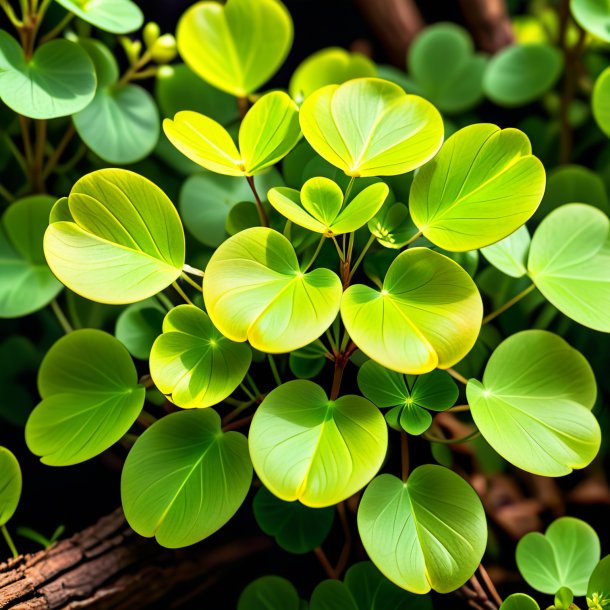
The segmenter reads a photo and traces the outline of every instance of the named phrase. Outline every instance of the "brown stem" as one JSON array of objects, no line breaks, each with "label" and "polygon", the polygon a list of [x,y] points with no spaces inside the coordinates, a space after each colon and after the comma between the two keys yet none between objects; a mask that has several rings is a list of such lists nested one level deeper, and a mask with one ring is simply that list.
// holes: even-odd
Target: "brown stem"
[{"label": "brown stem", "polygon": [[489,610],[498,610],[498,606],[493,602],[491,601],[475,575],[470,578],[470,582],[477,596],[477,601],[484,609]]},{"label": "brown stem", "polygon": [[251,176],[246,176],[246,179],[251,189],[254,196],[261,226],[268,227],[269,223],[267,215],[255,186],[254,182],[254,178]]},{"label": "brown stem", "polygon": [[335,354],[335,365],[333,378],[330,395],[330,400],[334,400],[339,396],[344,370],[352,354],[356,351],[357,347],[352,341],[345,351]]},{"label": "brown stem", "polygon": [[352,545],[351,531],[349,525],[345,508],[345,503],[342,502],[337,505],[337,510],[340,520],[345,540],[342,549],[335,571],[338,577],[342,575],[346,568],[348,563]]},{"label": "brown stem", "polygon": [[488,590],[491,594],[498,606],[502,605],[503,601],[483,564],[479,564],[479,571],[484,582]]},{"label": "brown stem", "polygon": [[237,103],[239,115],[242,120],[245,116],[249,108],[249,102],[248,97],[244,96],[242,97],[238,97],[237,99]]},{"label": "brown stem", "polygon": [[314,549],[314,553],[318,559],[322,567],[329,578],[334,579],[339,579],[336,572],[325,553],[321,547],[317,547]]},{"label": "brown stem", "polygon": [[42,177],[44,181],[57,165],[57,164],[76,132],[73,122],[71,122],[57,146],[49,158],[42,172]]},{"label": "brown stem", "polygon": [[226,432],[232,430],[236,430],[241,428],[248,424],[253,418],[253,414],[249,414],[249,415],[237,420],[227,424],[223,427],[223,431]]},{"label": "brown stem", "polygon": [[31,170],[33,189],[38,193],[45,193],[45,183],[43,175],[44,150],[46,142],[47,124],[47,120],[35,120],[35,146],[33,160]]},{"label": "brown stem", "polygon": [[408,438],[407,433],[403,430],[401,430],[401,458],[402,480],[406,482],[408,478],[409,474],[409,457]]}]

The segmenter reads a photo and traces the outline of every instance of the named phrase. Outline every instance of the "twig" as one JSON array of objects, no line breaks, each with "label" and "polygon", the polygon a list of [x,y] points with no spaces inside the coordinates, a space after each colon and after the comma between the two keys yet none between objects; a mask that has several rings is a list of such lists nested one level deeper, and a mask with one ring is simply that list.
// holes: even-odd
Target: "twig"
[{"label": "twig", "polygon": [[268,227],[269,223],[267,215],[255,186],[254,182],[254,178],[251,176],[246,176],[246,179],[251,189],[254,196],[258,214],[260,222],[263,227]]},{"label": "twig", "polygon": [[351,532],[347,518],[344,502],[340,502],[337,506],[337,512],[339,516],[345,539],[335,570],[337,577],[340,577],[346,569],[350,554],[352,545],[352,539]]},{"label": "twig", "polygon": [[502,605],[503,601],[483,564],[479,564],[479,571],[484,582],[488,590],[491,594],[498,606]]},{"label": "twig", "polygon": [[321,547],[315,547],[314,552],[325,572],[329,578],[334,579],[338,579],[337,573],[333,567],[330,563],[325,553]]},{"label": "twig", "polygon": [[468,380],[462,375],[454,369],[452,368],[448,368],[447,367],[446,372],[461,383],[465,385],[467,385],[468,384]]},{"label": "twig", "polygon": [[407,434],[403,429],[400,433],[401,437],[401,460],[402,480],[406,482],[408,478],[409,474],[409,457],[408,438]]},{"label": "twig", "polygon": [[531,284],[526,288],[508,301],[500,307],[483,318],[482,325],[484,325],[488,323],[507,310],[526,296],[535,289],[535,285]]}]

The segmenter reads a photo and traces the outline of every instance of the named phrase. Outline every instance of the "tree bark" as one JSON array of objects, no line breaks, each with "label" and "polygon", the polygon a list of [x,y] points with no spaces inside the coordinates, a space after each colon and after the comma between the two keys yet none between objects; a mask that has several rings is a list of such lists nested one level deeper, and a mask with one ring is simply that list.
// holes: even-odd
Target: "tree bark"
[{"label": "tree bark", "polygon": [[[178,592],[184,601],[218,579],[218,568],[271,547],[272,541],[265,537],[245,539],[215,547],[206,543],[175,551],[160,547],[155,541],[138,536],[127,525],[121,510],[117,510],[94,525],[68,539],[59,542],[49,549],[32,555],[21,556],[0,565],[0,610],[134,610],[147,607],[171,597],[171,607],[179,607],[181,599],[177,597]],[[169,600],[165,607],[170,608]]]}]

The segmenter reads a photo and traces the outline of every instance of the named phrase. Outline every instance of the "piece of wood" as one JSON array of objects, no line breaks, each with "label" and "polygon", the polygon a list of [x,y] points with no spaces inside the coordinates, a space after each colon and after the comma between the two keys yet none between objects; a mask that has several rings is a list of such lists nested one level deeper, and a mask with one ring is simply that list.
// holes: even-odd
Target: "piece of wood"
[{"label": "piece of wood", "polygon": [[117,510],[94,525],[44,551],[31,555],[20,556],[0,565],[0,610],[137,610],[165,600],[172,593],[172,607],[178,607],[176,593],[187,599],[189,589],[197,588],[197,593],[204,585],[213,583],[218,568],[271,547],[273,542],[264,536],[240,540],[219,546],[202,543],[189,548],[175,551],[160,547],[155,541],[138,536],[127,525],[121,510]]}]

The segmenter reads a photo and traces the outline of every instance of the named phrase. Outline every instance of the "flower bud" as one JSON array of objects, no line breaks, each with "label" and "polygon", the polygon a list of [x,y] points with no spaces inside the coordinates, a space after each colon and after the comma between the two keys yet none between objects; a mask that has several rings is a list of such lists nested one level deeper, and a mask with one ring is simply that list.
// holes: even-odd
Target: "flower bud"
[{"label": "flower bud", "polygon": [[160,28],[158,24],[154,22],[150,22],[145,25],[143,32],[143,39],[147,49],[151,48],[160,36],[161,34]]},{"label": "flower bud", "polygon": [[173,35],[169,34],[164,34],[158,38],[150,49],[152,60],[159,64],[164,64],[173,60],[177,54],[177,48],[176,41]]}]

